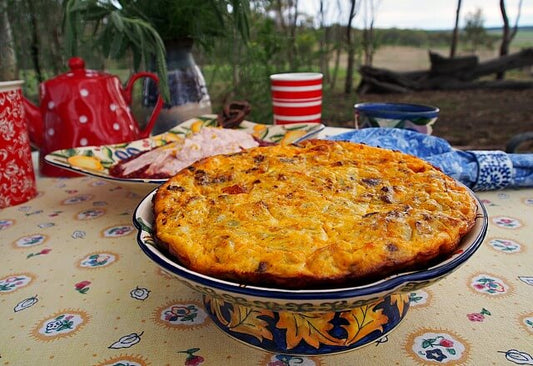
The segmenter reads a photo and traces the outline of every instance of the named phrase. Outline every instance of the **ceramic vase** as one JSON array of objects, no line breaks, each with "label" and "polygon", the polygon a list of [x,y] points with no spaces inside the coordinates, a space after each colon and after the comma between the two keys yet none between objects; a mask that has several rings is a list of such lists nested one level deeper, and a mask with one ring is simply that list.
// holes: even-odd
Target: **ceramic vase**
[{"label": "ceramic vase", "polygon": [[[168,74],[168,82],[170,93],[170,102],[165,102],[154,127],[152,131],[152,135],[156,135],[164,132],[189,119],[205,114],[210,114],[212,110],[210,98],[204,77],[200,69],[195,61],[191,51],[192,47],[192,40],[165,42],[167,55],[166,55]],[[158,92],[154,83],[146,79],[143,92],[143,105],[149,109],[153,108],[157,99]]]}]

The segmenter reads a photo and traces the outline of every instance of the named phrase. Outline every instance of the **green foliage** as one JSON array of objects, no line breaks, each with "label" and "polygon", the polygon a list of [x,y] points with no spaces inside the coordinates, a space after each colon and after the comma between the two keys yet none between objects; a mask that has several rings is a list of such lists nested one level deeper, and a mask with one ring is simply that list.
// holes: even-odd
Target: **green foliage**
[{"label": "green foliage", "polygon": [[[319,32],[310,28],[299,27],[294,40],[297,56],[292,68],[289,63],[288,50],[288,43],[292,41],[286,33],[280,32],[274,20],[262,14],[251,14],[250,20],[253,25],[245,51],[239,53],[237,58],[228,57],[228,51],[235,50],[235,43],[243,42],[241,38],[229,37],[221,38],[212,52],[205,57],[207,65],[201,67],[206,78],[213,103],[213,109],[218,112],[224,103],[230,100],[247,100],[251,102],[252,108],[250,119],[270,124],[272,120],[272,108],[270,90],[270,74],[282,72],[309,71],[319,71],[319,55],[317,47]],[[235,79],[233,73],[238,70],[237,80]]]},{"label": "green foliage", "polygon": [[[146,69],[150,60],[155,59],[157,70],[160,77],[160,87],[162,95],[168,100],[169,94],[167,82],[167,72],[165,58],[165,46],[159,34],[148,20],[143,18],[134,6],[128,7],[129,2],[120,0],[113,2],[94,0],[65,0],[64,5],[64,21],[63,25],[65,36],[65,51],[68,56],[78,56],[79,44],[91,45],[101,52],[105,58],[120,59],[125,57],[127,51],[131,51],[133,58],[133,68],[138,71],[143,65]],[[92,27],[92,31],[89,35],[86,29]]]},{"label": "green foliage", "polygon": [[484,20],[483,12],[481,8],[477,8],[476,11],[468,13],[465,18],[464,37],[466,41],[470,46],[473,53],[483,44],[490,45],[489,41],[490,39],[484,26]]},{"label": "green foliage", "polygon": [[141,14],[153,25],[163,40],[172,40],[184,38],[190,38],[206,49],[212,48],[216,39],[227,36],[234,25],[243,38],[247,39],[249,32],[248,16],[249,16],[249,0],[133,0],[127,8],[135,8],[139,15]]},{"label": "green foliage", "polygon": [[[0,4],[0,10],[6,17],[11,29],[13,44],[8,46],[15,52],[16,65],[15,78],[24,79],[23,90],[24,94],[34,101],[38,99],[38,83],[63,70],[66,65],[62,53],[62,45],[60,36],[61,12],[61,2],[57,0],[34,0],[30,1],[12,0],[2,0]],[[0,45],[0,68],[4,66],[2,58],[5,54],[5,50]]]},{"label": "green foliage", "polygon": [[[134,70],[138,70],[142,67],[149,69],[153,61],[160,78],[160,89],[164,98],[169,101],[169,93],[167,81],[167,70],[165,58],[165,41],[189,39],[206,49],[212,49],[215,39],[228,36],[228,25],[233,24],[239,32],[242,40],[247,41],[249,30],[248,18],[249,6],[248,0],[130,0],[116,0],[112,1],[94,0],[64,0],[64,24],[66,55],[78,55],[79,45],[94,47],[105,57],[118,60],[123,59],[131,52]],[[90,34],[87,28],[91,28]]]}]

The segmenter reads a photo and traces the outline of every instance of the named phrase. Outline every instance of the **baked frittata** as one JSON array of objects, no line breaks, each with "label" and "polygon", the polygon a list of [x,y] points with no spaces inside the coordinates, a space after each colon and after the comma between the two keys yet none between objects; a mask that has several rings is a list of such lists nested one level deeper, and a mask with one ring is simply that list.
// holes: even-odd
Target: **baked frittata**
[{"label": "baked frittata", "polygon": [[254,148],[234,154],[208,157],[189,166],[160,186],[154,199],[155,236],[183,266],[203,274],[244,284],[288,288],[314,288],[359,285],[403,270],[424,268],[433,260],[449,254],[455,250],[461,239],[475,225],[477,203],[466,188],[425,161],[403,153],[354,143],[322,140],[308,140],[295,145],[280,145]]}]

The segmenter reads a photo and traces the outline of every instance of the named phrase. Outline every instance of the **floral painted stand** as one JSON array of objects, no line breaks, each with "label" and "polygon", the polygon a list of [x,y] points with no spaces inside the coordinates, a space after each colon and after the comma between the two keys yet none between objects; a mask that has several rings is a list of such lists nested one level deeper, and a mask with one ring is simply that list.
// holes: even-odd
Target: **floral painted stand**
[{"label": "floral painted stand", "polygon": [[222,301],[210,296],[204,296],[204,302],[205,308],[216,325],[229,335],[250,345],[276,353],[291,355],[316,355],[340,353],[359,348],[385,336],[400,324],[406,315],[409,308],[410,298],[405,294],[393,294],[371,303],[348,310],[335,312],[310,312],[276,311],[259,308],[255,309],[235,303]]},{"label": "floral painted stand", "polygon": [[[533,275],[531,263],[533,220],[533,189],[491,191],[479,193],[489,215],[489,231],[481,247],[461,268],[431,286],[408,293],[402,298],[369,308],[366,314],[354,314],[370,325],[358,334],[355,327],[349,328],[339,314],[333,319],[315,319],[306,325],[322,324],[314,330],[324,333],[322,344],[310,344],[305,341],[310,327],[288,327],[289,323],[305,320],[272,312],[250,317],[221,302],[214,304],[162,270],[147,258],[136,243],[132,214],[145,193],[126,185],[93,177],[65,178],[45,178],[37,176],[38,196],[23,204],[0,210],[0,316],[4,323],[0,330],[0,363],[7,365],[249,365],[272,366],[295,365],[456,365],[500,365],[531,364],[533,360]],[[281,332],[292,329],[286,336],[285,352],[268,352],[249,346],[220,330],[221,324],[247,336],[268,343],[269,333],[256,333],[255,320],[272,324],[271,331]],[[338,342],[353,342],[355,349],[334,355],[303,355],[299,351],[316,347],[334,347]],[[408,315],[390,332],[380,326],[384,316],[400,316],[408,311]],[[358,340],[378,335],[364,347],[357,347]],[[322,135],[336,133],[334,129],[327,128]]]}]

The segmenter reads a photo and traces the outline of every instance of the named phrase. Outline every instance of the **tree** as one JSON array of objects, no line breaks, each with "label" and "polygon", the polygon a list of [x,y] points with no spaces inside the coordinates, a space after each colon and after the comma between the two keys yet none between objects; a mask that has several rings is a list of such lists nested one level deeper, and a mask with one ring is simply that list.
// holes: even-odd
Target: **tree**
[{"label": "tree", "polygon": [[352,26],[353,21],[357,12],[357,0],[350,0],[350,8],[347,27],[346,28],[346,35],[347,57],[347,67],[344,92],[347,95],[351,94],[353,87],[353,80],[355,64],[355,43],[352,36],[353,33]]},{"label": "tree", "polygon": [[[517,32],[518,28],[518,24],[521,12],[522,0],[519,1],[518,7],[517,14],[514,26],[511,30],[510,26],[510,22],[507,13],[506,9],[505,0],[500,0],[500,9],[502,16],[503,23],[502,32],[502,39],[499,52],[500,56],[504,56],[509,54],[510,45]],[[497,74],[496,78],[500,80],[504,78],[505,72],[501,72]]]},{"label": "tree", "polygon": [[468,13],[465,18],[465,29],[464,27],[466,41],[470,43],[471,47],[471,52],[475,53],[479,45],[482,44],[487,37],[486,31],[484,27],[484,18],[482,8],[478,8],[473,12]]},{"label": "tree", "polygon": [[329,74],[329,61],[327,45],[327,41],[328,31],[331,28],[327,28],[325,22],[326,17],[325,12],[324,0],[320,0],[319,5],[319,10],[318,17],[319,15],[320,32],[321,32],[319,40],[320,70],[324,77],[324,82],[329,82],[330,79]]},{"label": "tree", "polygon": [[7,13],[7,6],[3,5],[1,9],[0,29],[0,80],[13,80],[18,79],[18,73],[15,54],[14,45],[12,34],[11,27]]},{"label": "tree", "polygon": [[363,0],[363,17],[364,25],[362,35],[363,52],[364,58],[363,64],[367,66],[371,66],[373,62],[373,57],[375,53],[377,46],[376,38],[374,32],[374,24],[376,16],[376,13],[379,7],[381,0]]},{"label": "tree", "polygon": [[298,12],[298,0],[273,0],[273,6],[276,16],[277,23],[282,33],[286,35],[286,43],[287,55],[289,66],[292,70],[296,70],[298,66],[297,48],[296,41],[296,31],[299,13]]},{"label": "tree", "polygon": [[451,45],[450,52],[450,58],[451,58],[455,57],[458,40],[458,26],[460,14],[460,12],[462,0],[458,0],[457,4],[456,11],[455,23],[452,35]]},{"label": "tree", "polygon": [[27,5],[30,11],[29,14],[30,18],[31,30],[31,57],[34,67],[36,74],[37,80],[40,82],[44,81],[44,77],[42,73],[42,69],[39,55],[41,48],[41,42],[38,33],[37,20],[37,16],[34,2],[30,0],[27,0]]},{"label": "tree", "polygon": [[[2,22],[0,33],[0,38],[11,37],[12,46],[10,52],[15,53],[10,56],[4,53],[7,48],[0,51],[2,58],[9,56],[16,60],[17,77],[25,80],[23,87],[25,95],[32,99],[36,99],[37,88],[35,84],[57,74],[65,69],[67,65],[62,55],[61,26],[61,0],[1,0],[0,5],[0,22]],[[8,22],[3,22],[2,18],[7,16],[9,20],[10,35],[4,30]],[[2,59],[2,67],[7,66]]]},{"label": "tree", "polygon": [[344,39],[343,32],[340,26],[337,23],[337,25],[330,27],[333,40],[334,62],[333,70],[331,76],[330,89],[335,91],[337,79],[338,73],[340,66],[341,53],[343,49]]},{"label": "tree", "polygon": [[333,46],[332,51],[334,52],[333,61],[333,70],[331,75],[330,84],[330,89],[335,90],[336,86],[338,73],[340,65],[341,54],[344,48],[344,31],[340,25],[343,15],[341,1],[343,0],[336,0],[336,7],[337,10],[336,15],[336,22],[332,26],[328,27],[328,32],[332,41]]}]

